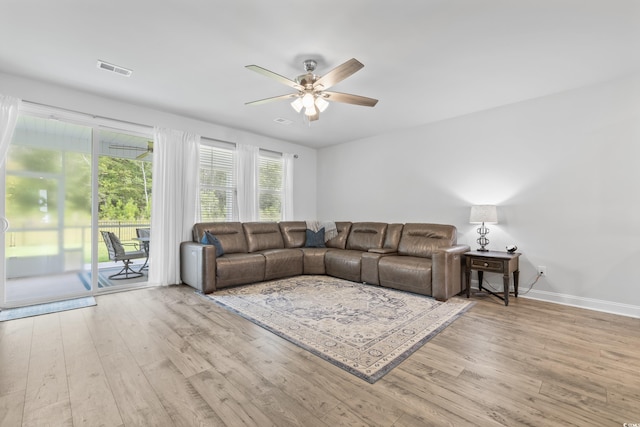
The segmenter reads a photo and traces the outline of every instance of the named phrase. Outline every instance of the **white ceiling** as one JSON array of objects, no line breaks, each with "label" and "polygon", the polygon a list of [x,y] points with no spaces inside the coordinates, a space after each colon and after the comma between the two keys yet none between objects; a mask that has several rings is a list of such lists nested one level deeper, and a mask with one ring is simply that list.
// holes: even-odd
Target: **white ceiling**
[{"label": "white ceiling", "polygon": [[[640,71],[640,0],[420,0],[404,1],[366,0],[324,0],[316,3],[293,0],[55,0],[0,0],[0,72],[19,75],[308,146],[320,147],[429,123],[625,76]],[[380,99],[374,108],[334,103],[309,127],[286,101],[247,107],[245,102],[293,92],[290,88],[244,68],[253,63],[293,79],[302,72],[302,60],[309,58],[318,60],[316,74],[322,75],[354,56],[366,67],[331,89]],[[134,70],[128,78],[97,69],[98,59]],[[276,117],[292,120],[290,126],[275,123]]]}]

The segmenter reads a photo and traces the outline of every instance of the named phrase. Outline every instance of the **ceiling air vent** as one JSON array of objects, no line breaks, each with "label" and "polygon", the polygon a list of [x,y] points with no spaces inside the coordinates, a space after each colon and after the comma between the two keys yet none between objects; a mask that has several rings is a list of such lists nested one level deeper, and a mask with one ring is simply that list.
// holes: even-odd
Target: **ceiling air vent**
[{"label": "ceiling air vent", "polygon": [[273,120],[276,121],[274,122],[284,125],[289,125],[293,122],[292,121],[287,119],[281,118],[277,118]]},{"label": "ceiling air vent", "polygon": [[98,68],[103,70],[112,72],[128,77],[132,74],[132,70],[127,69],[116,65],[112,64],[99,60],[98,59],[97,66]]}]

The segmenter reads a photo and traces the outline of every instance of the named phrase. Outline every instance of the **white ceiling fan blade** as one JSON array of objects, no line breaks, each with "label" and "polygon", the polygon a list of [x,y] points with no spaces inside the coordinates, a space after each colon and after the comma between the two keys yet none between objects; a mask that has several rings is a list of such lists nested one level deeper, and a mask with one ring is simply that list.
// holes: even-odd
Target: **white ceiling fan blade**
[{"label": "white ceiling fan blade", "polygon": [[296,89],[299,90],[303,90],[304,88],[294,81],[287,78],[264,68],[256,65],[247,65],[246,68],[253,71],[275,80],[281,83]]},{"label": "white ceiling fan blade", "polygon": [[337,102],[345,103],[363,106],[374,107],[379,100],[362,96],[337,92],[322,91],[322,94],[324,98],[330,101]]},{"label": "white ceiling fan blade", "polygon": [[274,101],[287,99],[294,98],[300,96],[297,94],[289,94],[285,95],[282,95],[263,99],[249,102],[246,102],[245,105],[258,105]]},{"label": "white ceiling fan blade", "polygon": [[364,65],[354,58],[353,58],[335,68],[320,78],[313,84],[314,88],[318,88],[327,89],[345,79],[364,67]]}]

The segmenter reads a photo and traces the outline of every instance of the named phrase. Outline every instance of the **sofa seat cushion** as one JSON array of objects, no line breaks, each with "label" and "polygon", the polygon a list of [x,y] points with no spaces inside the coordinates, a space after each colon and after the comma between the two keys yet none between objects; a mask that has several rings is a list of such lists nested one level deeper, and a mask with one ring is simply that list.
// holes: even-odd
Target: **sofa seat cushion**
[{"label": "sofa seat cushion", "polygon": [[326,274],[337,277],[356,282],[361,282],[361,261],[363,252],[358,250],[329,250],[325,255],[325,260]]},{"label": "sofa seat cushion", "polygon": [[420,294],[430,296],[432,295],[432,260],[427,258],[408,256],[387,256],[381,258],[378,262],[378,269],[380,285],[387,287]]},{"label": "sofa seat cushion", "polygon": [[311,275],[322,275],[326,274],[325,261],[325,254],[331,249],[327,248],[309,248],[305,247],[299,249],[303,255],[303,273]]},{"label": "sofa seat cushion", "polygon": [[383,257],[392,255],[397,257],[397,253],[391,249],[381,249],[377,250],[373,249],[371,251],[362,253],[361,274],[361,280],[365,283],[375,285],[380,285],[378,266],[379,260]]},{"label": "sofa seat cushion", "polygon": [[301,251],[297,249],[271,249],[258,252],[265,257],[265,276],[264,280],[269,280],[299,275],[303,274],[303,255]]},{"label": "sofa seat cushion", "polygon": [[250,254],[225,254],[225,256],[216,259],[216,288],[226,287],[235,285],[252,283],[263,281],[265,276],[265,258],[262,254],[256,253]]}]

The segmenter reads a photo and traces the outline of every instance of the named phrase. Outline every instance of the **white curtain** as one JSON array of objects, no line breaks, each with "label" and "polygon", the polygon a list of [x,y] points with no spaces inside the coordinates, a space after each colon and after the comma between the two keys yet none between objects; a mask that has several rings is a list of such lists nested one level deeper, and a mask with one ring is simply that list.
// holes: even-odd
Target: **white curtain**
[{"label": "white curtain", "polygon": [[294,163],[295,155],[284,152],[283,157],[284,191],[282,205],[282,221],[291,221],[294,219],[293,204],[293,197]]},{"label": "white curtain", "polygon": [[171,129],[154,128],[154,148],[152,193],[153,197],[151,219],[149,283],[160,285],[180,284],[180,242],[192,240],[192,229],[197,217],[197,197],[199,186],[199,152],[200,136]]},{"label": "white curtain", "polygon": [[18,111],[21,104],[21,100],[13,97],[0,94],[0,164],[3,164],[11,142],[15,128],[18,116]]},{"label": "white curtain", "polygon": [[237,175],[236,179],[237,187],[239,221],[244,222],[258,221],[258,166],[259,148],[251,145],[237,144],[237,151],[238,160],[237,169]]}]

